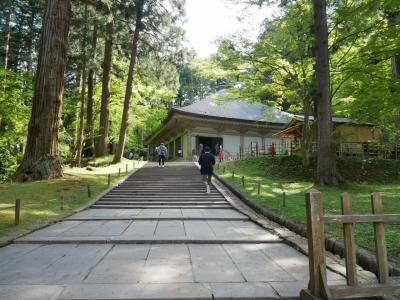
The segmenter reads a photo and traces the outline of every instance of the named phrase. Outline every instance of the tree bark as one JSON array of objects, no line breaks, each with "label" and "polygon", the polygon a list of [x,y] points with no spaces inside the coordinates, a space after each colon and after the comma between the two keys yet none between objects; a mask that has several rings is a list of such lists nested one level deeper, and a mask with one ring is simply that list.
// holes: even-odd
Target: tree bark
[{"label": "tree bark", "polygon": [[85,152],[86,156],[91,157],[95,155],[94,142],[94,96],[95,76],[95,72],[94,65],[96,57],[97,39],[97,21],[95,20],[93,31],[92,44],[92,65],[89,71],[88,78],[88,89],[87,112],[86,135],[87,138],[85,144]]},{"label": "tree bark", "polygon": [[[28,53],[27,66],[27,70],[28,72],[32,72],[32,64],[33,58],[32,54],[34,50],[33,47],[33,41],[32,39],[28,39],[27,44]],[[33,36],[34,34],[34,29],[36,16],[35,14],[35,10],[32,6],[32,9],[29,22],[29,27],[30,35]]]},{"label": "tree bark", "polygon": [[[400,53],[394,53],[391,59],[392,75],[394,79],[398,79],[400,76]],[[388,16],[388,22],[390,27],[395,28],[396,24],[400,22],[400,12],[396,11],[397,12],[392,12],[387,14]]]},{"label": "tree bark", "polygon": [[129,114],[134,76],[135,75],[134,71],[136,63],[139,38],[139,36],[142,25],[143,9],[145,0],[138,0],[137,2],[135,30],[133,36],[131,56],[125,95],[124,105],[119,136],[119,140],[114,158],[114,163],[120,162],[122,159],[124,149],[126,140],[126,135],[127,129],[129,125]]},{"label": "tree bark", "polygon": [[[73,140],[71,145],[70,146],[72,157],[74,158],[76,157],[77,145],[79,128],[79,124],[77,121],[79,118],[79,114],[80,110],[78,108],[79,101],[77,101],[76,105],[75,105],[73,113],[74,113],[74,128],[72,138]],[[76,73],[76,77],[78,88],[79,92],[80,91],[82,87],[82,70],[80,70]],[[74,166],[74,161],[71,161],[71,166]]]},{"label": "tree bark", "polygon": [[6,37],[5,49],[4,66],[5,70],[7,70],[8,66],[8,58],[9,48],[11,33],[11,14],[9,11],[7,14],[6,24],[7,22]]},{"label": "tree bark", "polygon": [[326,0],[313,0],[314,4],[314,16],[315,38],[316,62],[317,94],[317,110],[318,114],[317,118],[318,126],[318,141],[317,170],[316,183],[320,185],[337,185],[336,170],[336,160],[334,148],[332,141],[332,122],[331,103],[330,80],[329,55],[328,48],[328,32],[327,25],[326,4]]},{"label": "tree bark", "polygon": [[310,117],[312,109],[312,100],[306,96],[305,96],[303,100],[304,114],[304,118],[302,132],[301,146],[302,156],[302,162],[303,166],[308,167],[310,164],[310,160],[312,152],[312,129],[310,119]]},{"label": "tree bark", "polygon": [[109,121],[109,114],[110,92],[110,78],[112,66],[112,58],[113,36],[113,22],[109,22],[107,25],[107,36],[105,44],[104,59],[103,64],[102,87],[102,95],[99,128],[99,140],[97,145],[96,154],[98,156],[104,156],[107,152],[108,139]]},{"label": "tree bark", "polygon": [[87,26],[88,8],[86,3],[85,6],[85,10],[84,14],[85,24],[83,31],[82,50],[82,79],[80,101],[80,107],[79,128],[77,138],[76,153],[73,165],[77,167],[81,166],[83,148],[84,130],[84,122],[85,106],[86,84],[86,75],[87,53]]},{"label": "tree bark", "polygon": [[66,68],[67,60],[68,35],[71,16],[71,0],[47,0],[46,2],[42,28],[37,70],[36,72],[34,94],[32,102],[32,108],[28,131],[27,144],[23,159],[16,173],[16,179],[20,181],[35,180],[63,177],[61,162],[59,158],[59,139],[58,134],[59,130],[62,106],[64,86],[64,73]]}]

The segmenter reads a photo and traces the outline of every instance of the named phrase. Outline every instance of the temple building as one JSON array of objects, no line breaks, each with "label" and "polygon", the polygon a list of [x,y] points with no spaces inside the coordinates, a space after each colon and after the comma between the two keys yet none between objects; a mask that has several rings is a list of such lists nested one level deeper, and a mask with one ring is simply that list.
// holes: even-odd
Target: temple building
[{"label": "temple building", "polygon": [[[289,154],[292,150],[292,141],[301,137],[300,130],[301,117],[262,104],[239,100],[223,91],[184,107],[172,108],[162,127],[155,133],[146,139],[145,144],[147,144],[150,158],[155,154],[155,147],[162,142],[169,148],[168,159],[177,159],[190,160],[201,151],[201,147],[209,146],[214,154],[223,147],[226,157],[240,157],[244,155],[259,154],[267,152],[268,147],[273,144],[277,154]],[[373,136],[370,126],[352,125],[352,128],[361,128],[363,133],[369,132],[368,136],[363,136],[361,140],[370,140]],[[338,119],[341,124],[349,124],[353,122],[349,119],[334,118],[334,124]],[[360,137],[355,140],[360,141]]]}]

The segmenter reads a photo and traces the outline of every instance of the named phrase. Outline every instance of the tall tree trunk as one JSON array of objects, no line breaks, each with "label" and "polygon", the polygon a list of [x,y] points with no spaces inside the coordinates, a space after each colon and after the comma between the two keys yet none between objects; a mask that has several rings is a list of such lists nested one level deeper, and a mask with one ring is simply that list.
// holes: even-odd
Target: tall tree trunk
[{"label": "tall tree trunk", "polygon": [[[32,63],[33,59],[32,55],[33,51],[33,41],[32,39],[28,39],[27,44],[28,55],[27,64],[27,70],[28,72],[32,72]],[[32,6],[32,9],[29,22],[29,31],[31,36],[35,35],[34,34],[34,30],[35,20],[36,17],[34,8]]]},{"label": "tall tree trunk", "polygon": [[[9,48],[11,33],[11,14],[9,10],[8,13],[6,15],[7,17],[6,22],[7,26],[6,31],[6,39],[4,53],[5,53],[4,58],[4,69],[7,70],[8,66],[8,60]],[[5,92],[7,85],[7,72],[4,72],[3,83],[3,88]]]},{"label": "tall tree trunk", "polygon": [[328,41],[327,19],[326,10],[326,4],[325,0],[313,0],[314,4],[314,16],[315,38],[316,62],[317,92],[317,108],[318,114],[317,118],[318,126],[318,146],[316,183],[322,185],[337,185],[336,170],[336,163],[334,147],[332,140],[332,122],[331,103],[330,80]]},{"label": "tall tree trunk", "polygon": [[112,58],[113,36],[113,23],[112,21],[107,24],[107,36],[105,44],[104,58],[103,65],[102,90],[102,95],[100,115],[99,130],[99,138],[96,151],[96,156],[104,156],[107,151],[108,140],[109,118],[110,87],[110,78],[112,66]]},{"label": "tall tree trunk", "polygon": [[8,12],[6,17],[7,17],[6,21],[7,25],[6,34],[5,53],[4,62],[4,67],[7,71],[8,65],[8,60],[9,48],[11,32],[11,14],[12,13]]},{"label": "tall tree trunk", "polygon": [[87,53],[87,26],[88,8],[86,3],[85,6],[85,10],[84,15],[85,25],[83,30],[82,51],[82,77],[80,101],[80,108],[79,129],[77,137],[76,152],[74,162],[74,166],[80,167],[81,165],[82,154],[83,150],[84,128],[85,101],[86,89],[86,75]]},{"label": "tall tree trunk", "polygon": [[[400,76],[400,53],[396,52],[398,53],[394,53],[391,59],[392,74],[394,79],[398,79]],[[395,28],[395,27],[400,21],[400,11],[397,11],[393,12],[387,13],[388,22],[390,27]]]},{"label": "tall tree trunk", "polygon": [[313,134],[310,119],[310,117],[312,109],[312,100],[307,96],[303,97],[304,117],[302,132],[301,146],[302,156],[302,162],[303,166],[308,167],[310,164],[310,160],[312,152],[312,142]]},{"label": "tall tree trunk", "polygon": [[[72,137],[73,140],[71,145],[70,146],[72,157],[74,158],[76,157],[77,147],[78,138],[79,126],[79,122],[76,121],[79,119],[79,114],[80,110],[78,108],[79,102],[80,104],[79,100],[78,100],[74,108],[74,128],[73,132]],[[78,91],[81,91],[82,87],[82,70],[79,70],[76,74],[76,78],[78,87]],[[75,161],[71,161],[71,166],[74,166]]]},{"label": "tall tree trunk", "polygon": [[89,71],[88,78],[88,89],[87,112],[86,135],[85,150],[86,156],[91,157],[95,155],[94,146],[94,98],[95,73],[94,67],[96,55],[97,41],[97,21],[95,20],[93,31],[92,44],[91,48],[92,54],[92,65]]},{"label": "tall tree trunk", "polygon": [[68,36],[71,14],[71,0],[47,0],[43,20],[37,70],[36,72],[34,94],[32,102],[32,110],[29,124],[26,148],[23,159],[16,173],[16,179],[20,181],[45,179],[62,177],[63,176],[61,163],[59,159],[59,144],[58,134],[59,130],[64,88],[64,74],[67,62],[67,56]]},{"label": "tall tree trunk", "polygon": [[128,76],[127,80],[125,98],[120,130],[119,139],[116,152],[114,158],[114,164],[121,161],[125,145],[127,129],[129,125],[129,113],[132,93],[132,89],[134,77],[134,71],[136,63],[138,46],[139,39],[139,35],[142,25],[143,9],[145,0],[137,0],[136,17],[136,21],[132,44],[132,48]]}]

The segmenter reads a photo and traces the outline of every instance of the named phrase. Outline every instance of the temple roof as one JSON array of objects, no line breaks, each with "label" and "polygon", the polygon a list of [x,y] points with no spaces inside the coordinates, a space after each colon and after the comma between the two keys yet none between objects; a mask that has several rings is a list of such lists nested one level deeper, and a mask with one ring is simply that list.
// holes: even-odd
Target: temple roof
[{"label": "temple roof", "polygon": [[238,120],[251,121],[280,124],[286,124],[290,122],[294,116],[291,114],[260,103],[253,103],[243,100],[238,100],[231,95],[224,92],[220,92],[187,106],[179,108],[173,108],[175,111],[197,115]]}]

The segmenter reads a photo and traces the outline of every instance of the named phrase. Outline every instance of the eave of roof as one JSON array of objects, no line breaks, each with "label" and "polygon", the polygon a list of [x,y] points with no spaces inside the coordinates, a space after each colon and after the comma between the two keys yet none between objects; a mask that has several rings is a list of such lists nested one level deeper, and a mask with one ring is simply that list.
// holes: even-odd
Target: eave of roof
[{"label": "eave of roof", "polygon": [[224,120],[232,121],[237,122],[254,124],[254,123],[262,125],[276,125],[281,126],[287,124],[287,123],[274,122],[270,122],[259,120],[254,120],[242,119],[226,117],[219,116],[205,115],[200,113],[196,113],[184,111],[174,108],[172,108],[172,111],[177,113],[180,114],[197,117]]}]

